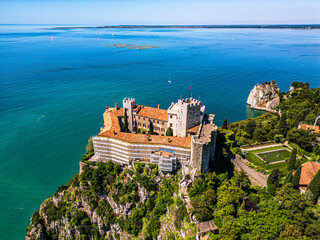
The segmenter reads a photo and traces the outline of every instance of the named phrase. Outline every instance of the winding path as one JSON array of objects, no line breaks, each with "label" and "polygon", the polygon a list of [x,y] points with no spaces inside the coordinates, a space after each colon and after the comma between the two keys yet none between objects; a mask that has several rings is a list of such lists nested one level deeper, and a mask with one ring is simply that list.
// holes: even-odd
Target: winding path
[{"label": "winding path", "polygon": [[235,155],[229,154],[229,157],[231,161],[234,165],[237,171],[243,171],[247,173],[251,182],[252,186],[259,186],[263,187],[267,186],[267,176],[247,166],[248,165],[244,162],[247,160],[241,158],[241,156],[239,155]]}]

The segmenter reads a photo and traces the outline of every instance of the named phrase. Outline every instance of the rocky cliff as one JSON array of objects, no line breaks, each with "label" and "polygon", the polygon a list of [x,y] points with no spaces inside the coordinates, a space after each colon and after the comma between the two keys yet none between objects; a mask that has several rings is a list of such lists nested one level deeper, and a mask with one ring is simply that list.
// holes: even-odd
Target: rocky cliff
[{"label": "rocky cliff", "polygon": [[280,99],[279,94],[280,90],[275,83],[275,82],[271,81],[273,82],[268,82],[261,84],[256,84],[252,90],[251,91],[247,100],[247,105],[248,103],[251,107],[251,108],[268,111],[272,112],[276,112],[275,107],[279,105],[280,103]]},{"label": "rocky cliff", "polygon": [[113,162],[98,163],[86,161],[83,165],[81,176],[77,175],[65,186],[61,186],[53,196],[45,200],[31,218],[27,233],[26,239],[107,239],[167,239],[168,234],[183,238],[190,236],[195,237],[196,227],[190,220],[186,207],[179,195],[179,179],[178,175],[165,176],[158,172],[156,165],[137,164],[123,168]]}]

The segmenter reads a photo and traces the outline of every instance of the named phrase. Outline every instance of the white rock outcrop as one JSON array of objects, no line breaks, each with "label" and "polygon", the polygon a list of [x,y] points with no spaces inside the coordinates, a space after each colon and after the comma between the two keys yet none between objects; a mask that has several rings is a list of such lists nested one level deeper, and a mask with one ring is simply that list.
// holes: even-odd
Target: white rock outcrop
[{"label": "white rock outcrop", "polygon": [[251,91],[248,97],[247,102],[251,107],[251,108],[268,111],[272,112],[276,112],[275,107],[279,105],[280,103],[280,98],[279,94],[280,90],[274,82],[270,82],[272,83],[256,84],[254,87]]}]

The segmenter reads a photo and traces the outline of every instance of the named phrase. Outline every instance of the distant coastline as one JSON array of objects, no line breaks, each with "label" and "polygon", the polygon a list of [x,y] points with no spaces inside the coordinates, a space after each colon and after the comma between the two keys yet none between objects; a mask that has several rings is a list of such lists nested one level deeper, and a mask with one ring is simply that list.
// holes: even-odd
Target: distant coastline
[{"label": "distant coastline", "polygon": [[182,28],[180,29],[187,28],[211,28],[215,29],[224,28],[228,28],[239,29],[243,28],[264,29],[320,29],[320,24],[304,24],[302,25],[123,25],[101,26],[97,26],[89,27],[91,26],[75,27],[59,27],[45,28],[48,29],[86,29],[113,28],[164,28]]}]

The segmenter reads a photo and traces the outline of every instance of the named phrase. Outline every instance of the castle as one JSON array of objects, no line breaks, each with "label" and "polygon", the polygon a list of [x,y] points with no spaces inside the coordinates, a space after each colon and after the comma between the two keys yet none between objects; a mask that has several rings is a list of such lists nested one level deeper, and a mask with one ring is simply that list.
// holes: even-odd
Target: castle
[{"label": "castle", "polygon": [[[201,106],[201,102],[192,98],[183,99],[171,104],[167,110],[160,109],[160,105],[156,108],[140,105],[136,105],[135,99],[129,98],[123,99],[122,108],[118,108],[117,104],[112,108],[107,107],[103,114],[104,124],[99,134],[93,138],[93,142],[95,155],[94,158],[99,161],[113,161],[123,165],[129,164],[133,162],[142,162],[158,164],[160,171],[167,173],[178,169],[184,166],[190,168],[195,176],[208,170],[209,162],[214,160],[216,141],[217,127],[214,123],[214,114],[205,115],[205,106]],[[153,127],[153,134],[141,134],[141,130],[148,131],[151,123]],[[165,136],[169,127],[173,136]]]}]

